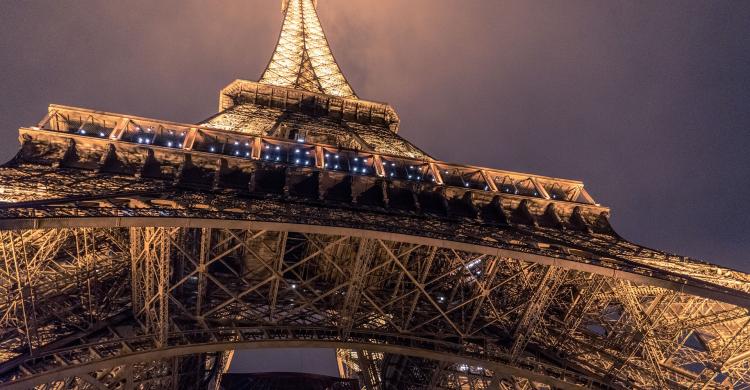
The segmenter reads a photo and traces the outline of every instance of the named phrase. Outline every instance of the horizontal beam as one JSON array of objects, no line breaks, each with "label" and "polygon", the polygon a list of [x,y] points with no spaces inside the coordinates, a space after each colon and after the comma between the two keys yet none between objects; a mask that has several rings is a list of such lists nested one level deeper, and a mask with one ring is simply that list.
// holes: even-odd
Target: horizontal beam
[{"label": "horizontal beam", "polygon": [[[204,134],[219,138],[233,137],[253,145],[256,138],[262,138],[264,142],[279,143],[288,143],[290,140],[270,137],[254,137],[240,131],[221,130],[213,128],[116,114],[71,107],[51,105],[50,110],[51,116],[58,114],[70,116],[89,117],[96,121],[103,120],[113,124],[129,121],[139,122],[144,127],[163,127],[185,133],[198,131]],[[503,192],[497,188],[497,184],[508,178],[516,182],[521,182],[530,179],[540,185],[542,194],[546,191],[544,187],[558,188],[567,192],[580,193],[583,188],[583,183],[579,181],[475,166],[414,158],[414,165],[423,162],[433,162],[440,165],[441,169],[457,170],[467,175],[475,171],[480,173],[481,180],[486,181],[486,187],[492,192]],[[47,118],[45,124],[40,127],[24,127],[19,130],[20,137],[55,136],[80,141],[94,148],[97,143],[101,143],[101,149],[106,152],[111,144],[116,145],[136,145],[175,153],[179,150],[188,150],[188,142],[181,148],[161,146],[152,144],[143,145],[133,142],[105,137],[98,137],[93,133],[77,134],[45,126],[52,120]],[[305,142],[291,144],[303,147],[312,147],[319,146],[329,148],[339,149],[338,145],[321,144]],[[231,160],[236,157],[226,154],[203,151],[198,153],[210,157],[219,157]],[[403,156],[378,153],[378,156],[387,159],[409,160]],[[595,205],[599,206],[592,198],[588,197],[577,203]],[[260,155],[255,151],[252,159],[260,159]],[[237,161],[245,161],[244,156],[240,156]],[[556,200],[566,200],[557,196]],[[538,198],[546,198],[540,194]],[[318,165],[322,166],[318,160]]]},{"label": "horizontal beam", "polygon": [[433,246],[480,254],[514,259],[572,270],[580,271],[657,287],[723,302],[750,309],[750,296],[741,292],[720,288],[716,286],[682,283],[657,276],[604,266],[600,263],[587,263],[582,261],[546,256],[527,252],[441,239],[389,232],[342,227],[275,222],[198,218],[156,217],[74,217],[64,218],[0,219],[0,230],[52,229],[89,227],[95,228],[164,227],[238,229],[295,232],[302,233],[347,236]]}]

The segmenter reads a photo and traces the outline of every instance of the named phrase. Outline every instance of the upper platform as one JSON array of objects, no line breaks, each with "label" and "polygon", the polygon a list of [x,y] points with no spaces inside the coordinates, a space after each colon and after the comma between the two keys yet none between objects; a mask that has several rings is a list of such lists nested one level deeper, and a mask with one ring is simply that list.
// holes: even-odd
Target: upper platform
[{"label": "upper platform", "polygon": [[414,159],[431,160],[430,156],[413,144],[398,135],[399,117],[390,105],[357,99],[344,98],[312,92],[242,80],[236,80],[220,92],[219,113],[202,122],[201,126],[230,131],[236,131],[255,136],[264,136],[289,139],[294,141],[301,140],[368,152],[389,154]]}]

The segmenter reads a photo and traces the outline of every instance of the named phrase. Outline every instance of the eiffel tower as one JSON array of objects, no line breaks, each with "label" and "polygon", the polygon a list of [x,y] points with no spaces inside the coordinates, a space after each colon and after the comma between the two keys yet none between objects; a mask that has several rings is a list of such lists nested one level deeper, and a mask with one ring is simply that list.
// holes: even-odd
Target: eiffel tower
[{"label": "eiffel tower", "polygon": [[360,99],[344,77],[329,49],[313,0],[286,0],[279,42],[259,82],[236,80],[220,91],[218,113],[197,125],[56,105],[37,124],[19,129],[21,149],[0,171],[0,387],[8,389],[218,389],[236,350],[275,348],[335,348],[342,377],[356,379],[362,389],[750,389],[750,275],[635,244],[619,236],[609,224],[610,209],[596,202],[579,181],[448,163],[432,157],[399,135],[399,117],[391,105]]}]

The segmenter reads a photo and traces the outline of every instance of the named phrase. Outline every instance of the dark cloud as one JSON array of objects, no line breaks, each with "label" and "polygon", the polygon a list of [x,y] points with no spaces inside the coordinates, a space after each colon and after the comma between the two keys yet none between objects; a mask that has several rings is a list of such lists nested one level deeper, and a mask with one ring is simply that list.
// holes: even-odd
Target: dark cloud
[{"label": "dark cloud", "polygon": [[[749,271],[750,207],[745,200],[750,184],[750,7],[746,2],[666,1],[647,2],[444,0],[320,0],[320,14],[337,58],[360,97],[393,103],[403,118],[402,133],[435,156],[447,160],[584,180],[596,199],[612,208],[614,222],[623,235],[642,243]],[[7,140],[16,139],[16,128],[39,120],[51,102],[195,123],[215,111],[218,90],[235,78],[257,79],[271,54],[281,20],[277,0],[113,0],[8,0],[0,2],[0,88],[0,130]],[[0,158],[10,158],[18,145],[9,141],[0,145]]]}]

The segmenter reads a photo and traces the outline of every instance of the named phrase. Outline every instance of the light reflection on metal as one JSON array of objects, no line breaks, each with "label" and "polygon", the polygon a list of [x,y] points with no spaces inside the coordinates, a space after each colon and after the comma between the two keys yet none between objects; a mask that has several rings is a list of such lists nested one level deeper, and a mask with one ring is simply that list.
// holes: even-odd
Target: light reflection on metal
[{"label": "light reflection on metal", "polygon": [[310,0],[288,0],[284,5],[284,20],[277,46],[269,63],[260,80],[261,83],[293,88],[330,95],[356,99],[356,95],[344,76],[334,58],[319,20],[314,2]]},{"label": "light reflection on metal", "polygon": [[337,348],[341,376],[358,377],[365,388],[488,389],[587,388],[749,388],[750,377],[750,275],[634,244],[620,237],[609,224],[609,209],[596,203],[580,182],[437,161],[395,134],[400,120],[391,106],[356,99],[331,56],[311,0],[288,0],[282,37],[264,78],[265,84],[237,80],[221,91],[220,113],[198,126],[54,105],[38,126],[20,129],[23,147],[14,160],[0,167],[0,200],[16,204],[0,204],[0,382],[4,388],[162,388],[215,389],[231,358],[231,349],[270,344]]}]

